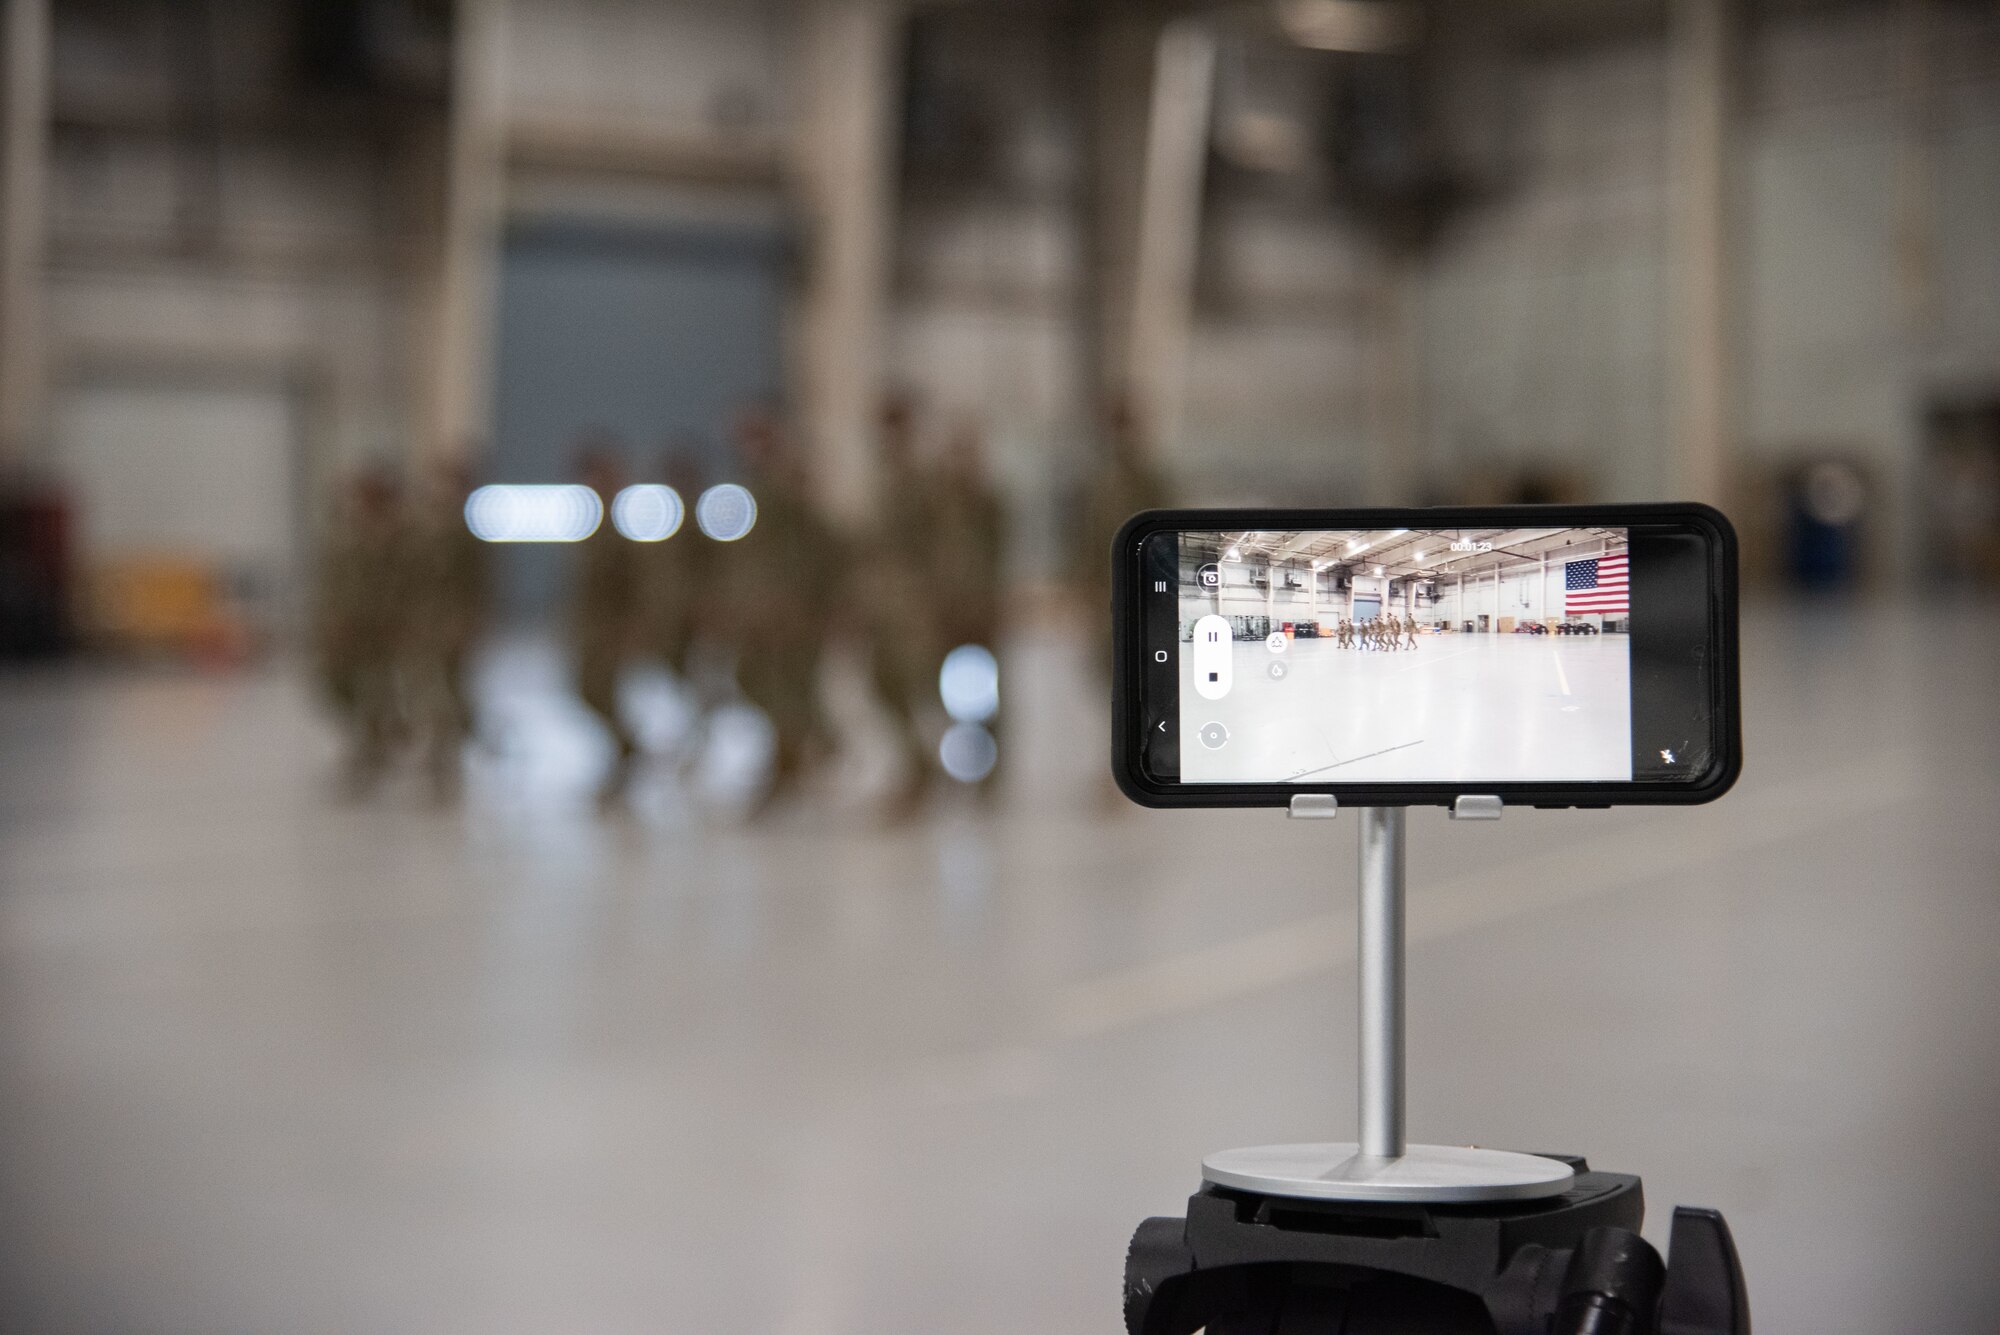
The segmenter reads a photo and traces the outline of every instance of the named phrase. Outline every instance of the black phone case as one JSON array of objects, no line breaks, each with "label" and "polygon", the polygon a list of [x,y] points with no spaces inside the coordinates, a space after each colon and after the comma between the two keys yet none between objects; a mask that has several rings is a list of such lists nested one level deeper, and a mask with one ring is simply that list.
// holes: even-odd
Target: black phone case
[{"label": "black phone case", "polygon": [[[1583,505],[1336,509],[1185,509],[1144,511],[1124,523],[1113,541],[1112,625],[1114,642],[1112,768],[1120,789],[1137,804],[1152,807],[1285,807],[1297,793],[1332,794],[1342,806],[1450,805],[1459,795],[1497,795],[1505,804],[1544,807],[1606,807],[1614,805],[1694,805],[1716,800],[1732,787],[1741,770],[1736,533],[1727,518],[1713,507],[1690,502]],[[1710,691],[1716,758],[1705,778],[1693,783],[1645,782],[1554,784],[1511,782],[1468,785],[1461,783],[1188,784],[1152,781],[1140,768],[1140,711],[1139,616],[1140,542],[1162,530],[1264,530],[1572,526],[1630,527],[1677,523],[1709,534],[1710,641],[1716,651]]]}]

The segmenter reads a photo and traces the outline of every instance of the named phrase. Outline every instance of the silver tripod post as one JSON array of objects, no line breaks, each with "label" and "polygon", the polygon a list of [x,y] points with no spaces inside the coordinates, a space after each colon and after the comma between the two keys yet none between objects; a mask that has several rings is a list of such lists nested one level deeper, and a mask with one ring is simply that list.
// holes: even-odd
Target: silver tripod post
[{"label": "silver tripod post", "polygon": [[[1358,1141],[1275,1145],[1224,1151],[1204,1159],[1203,1178],[1218,1186],[1273,1196],[1372,1202],[1446,1203],[1534,1199],[1562,1193],[1575,1177],[1567,1164],[1541,1156],[1460,1146],[1410,1145],[1405,1140],[1405,808],[1370,808],[1361,809],[1357,933],[1358,995]],[[1454,818],[1497,819],[1502,809],[1498,797],[1460,797],[1451,809]],[[1293,798],[1292,816],[1326,818],[1338,814],[1334,799],[1320,794]]]},{"label": "silver tripod post", "polygon": [[1405,808],[1364,808],[1361,813],[1358,910],[1358,1120],[1360,1153],[1373,1158],[1397,1159],[1405,1152],[1405,985]]}]

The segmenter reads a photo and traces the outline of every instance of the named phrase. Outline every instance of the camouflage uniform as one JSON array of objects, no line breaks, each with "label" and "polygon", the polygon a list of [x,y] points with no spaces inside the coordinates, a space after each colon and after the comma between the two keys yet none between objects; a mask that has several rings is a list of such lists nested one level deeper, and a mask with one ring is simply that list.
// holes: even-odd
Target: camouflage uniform
[{"label": "camouflage uniform", "polygon": [[410,708],[426,742],[426,765],[438,797],[454,796],[459,784],[462,745],[477,729],[467,676],[470,655],[486,627],[491,589],[489,560],[485,545],[472,535],[464,519],[465,487],[461,479],[443,483],[412,535],[410,625],[406,646]]},{"label": "camouflage uniform", "polygon": [[939,667],[948,648],[938,606],[936,562],[940,531],[936,482],[905,458],[890,458],[875,540],[870,543],[862,581],[873,683],[877,697],[890,719],[904,768],[902,789],[891,804],[893,810],[908,810],[921,801],[936,769],[921,732],[922,716],[936,698]]},{"label": "camouflage uniform", "polygon": [[408,537],[393,484],[382,478],[360,478],[329,527],[319,565],[314,637],[320,685],[348,738],[345,783],[355,795],[368,792],[380,780],[405,725],[399,686],[399,656],[407,623]]},{"label": "camouflage uniform", "polygon": [[692,651],[705,632],[705,622],[712,614],[710,589],[716,574],[719,545],[703,537],[690,519],[671,537],[645,549],[646,641],[651,651],[684,683],[690,676]]},{"label": "camouflage uniform", "polygon": [[639,747],[618,710],[618,688],[625,664],[637,647],[641,628],[641,568],[637,545],[619,534],[609,520],[610,486],[598,487],[608,515],[591,536],[578,544],[575,581],[571,591],[569,626],[576,690],[583,703],[599,718],[611,736],[616,752],[613,767],[600,792],[601,801],[619,797],[628,782]]},{"label": "camouflage uniform", "polygon": [[699,479],[684,469],[670,471],[672,485],[686,508],[681,527],[667,539],[644,547],[645,651],[670,669],[690,701],[694,717],[675,747],[675,762],[684,772],[698,759],[705,740],[707,716],[712,708],[726,699],[707,658],[697,654],[698,647],[713,645],[718,614],[717,582],[722,546],[701,534],[691,512],[701,490]]},{"label": "camouflage uniform", "polygon": [[763,712],[774,731],[772,766],[765,806],[788,794],[800,781],[815,750],[828,737],[817,693],[823,644],[830,617],[829,601],[836,586],[840,553],[833,534],[807,496],[805,486],[784,467],[761,468],[750,485],[758,509],[751,532],[715,555],[725,596],[716,599],[716,630],[737,652],[737,683],[745,698]]},{"label": "camouflage uniform", "polygon": [[[1002,615],[1004,562],[1007,538],[1005,506],[992,486],[982,477],[969,451],[941,473],[937,490],[937,534],[932,566],[935,578],[934,598],[945,650],[973,643],[998,654]],[[982,792],[995,791],[998,766],[981,783]],[[985,725],[996,737],[999,733],[1000,719],[996,713]]]}]

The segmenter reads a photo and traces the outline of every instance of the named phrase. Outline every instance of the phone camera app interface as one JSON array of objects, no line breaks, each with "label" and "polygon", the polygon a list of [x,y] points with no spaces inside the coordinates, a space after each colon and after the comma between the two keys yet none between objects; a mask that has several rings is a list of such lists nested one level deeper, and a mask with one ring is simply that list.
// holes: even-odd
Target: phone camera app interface
[{"label": "phone camera app interface", "polygon": [[[1183,532],[1179,538],[1178,618],[1182,781],[1196,783],[1627,781],[1633,779],[1628,532],[1618,528],[1244,532]],[[1238,678],[1238,660],[1254,665]]]}]

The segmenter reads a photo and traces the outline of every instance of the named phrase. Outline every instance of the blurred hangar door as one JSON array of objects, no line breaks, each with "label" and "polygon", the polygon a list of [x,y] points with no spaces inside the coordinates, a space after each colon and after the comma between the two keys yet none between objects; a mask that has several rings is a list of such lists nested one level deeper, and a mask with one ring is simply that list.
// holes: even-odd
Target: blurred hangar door
[{"label": "blurred hangar door", "polygon": [[212,378],[141,374],[95,378],[60,387],[51,415],[55,458],[78,512],[78,535],[91,586],[86,615],[94,630],[121,639],[178,642],[223,618],[247,617],[251,628],[270,629],[288,617],[301,528],[302,444],[298,395],[284,380],[218,375]]},{"label": "blurred hangar door", "polygon": [[[522,483],[570,480],[579,436],[594,429],[613,433],[633,481],[658,481],[667,449],[696,450],[709,481],[722,480],[732,465],[726,431],[745,404],[774,398],[779,390],[785,234],[775,215],[721,221],[607,222],[554,218],[517,221],[507,231],[501,276],[493,440],[484,481]],[[517,620],[545,620],[557,609],[567,565],[562,547],[509,548],[501,564],[506,609]]]}]

